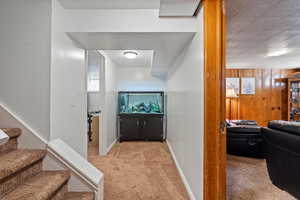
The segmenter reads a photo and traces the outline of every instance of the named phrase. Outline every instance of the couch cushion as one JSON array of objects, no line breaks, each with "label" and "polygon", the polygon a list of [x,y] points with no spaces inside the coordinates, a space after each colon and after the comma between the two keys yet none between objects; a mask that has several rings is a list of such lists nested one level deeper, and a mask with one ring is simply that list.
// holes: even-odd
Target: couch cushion
[{"label": "couch cushion", "polygon": [[280,120],[276,120],[268,123],[268,126],[269,128],[281,131],[286,132],[297,135],[300,135],[300,122],[293,122]]},{"label": "couch cushion", "polygon": [[261,127],[257,126],[249,125],[244,125],[242,126],[233,126],[227,127],[227,132],[234,133],[239,133],[241,134],[246,133],[244,134],[251,133],[260,133],[261,131]]}]

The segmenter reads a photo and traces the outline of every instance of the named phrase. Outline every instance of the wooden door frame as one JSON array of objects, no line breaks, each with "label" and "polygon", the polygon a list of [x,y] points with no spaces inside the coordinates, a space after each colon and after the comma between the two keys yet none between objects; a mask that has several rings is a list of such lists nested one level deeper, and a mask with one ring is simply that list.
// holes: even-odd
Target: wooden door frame
[{"label": "wooden door frame", "polygon": [[225,75],[226,41],[226,23],[225,0],[203,0],[204,16],[204,55],[205,63],[204,69],[205,111],[204,154],[204,200],[226,200],[226,131],[224,126],[225,118]]}]

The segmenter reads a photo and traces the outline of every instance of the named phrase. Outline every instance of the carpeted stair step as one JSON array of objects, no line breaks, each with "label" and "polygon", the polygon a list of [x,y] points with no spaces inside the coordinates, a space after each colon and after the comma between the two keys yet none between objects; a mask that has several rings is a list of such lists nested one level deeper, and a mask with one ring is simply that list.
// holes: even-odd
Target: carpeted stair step
[{"label": "carpeted stair step", "polygon": [[63,199],[66,200],[94,200],[94,194],[91,192],[68,192]]},{"label": "carpeted stair step", "polygon": [[21,129],[17,128],[6,128],[2,129],[1,127],[1,131],[2,130],[10,137],[9,141],[5,144],[4,145],[0,145],[0,155],[4,153],[6,153],[17,149],[18,140],[17,142],[18,137],[21,135]]},{"label": "carpeted stair step", "polygon": [[41,172],[42,168],[42,160],[46,154],[46,150],[16,150],[9,152],[0,156],[0,197],[8,192],[9,192],[19,185],[24,183],[27,179]]},{"label": "carpeted stair step", "polygon": [[0,181],[7,177],[12,175],[17,172],[35,163],[40,160],[46,155],[46,151],[44,150],[16,150],[11,152],[10,152],[1,156],[0,157]]},{"label": "carpeted stair step", "polygon": [[31,178],[11,192],[4,196],[1,200],[38,200],[59,200],[59,199],[63,200],[65,195],[67,192],[66,186],[68,181],[70,177],[70,172],[66,171],[44,171]]},{"label": "carpeted stair step", "polygon": [[21,129],[19,128],[1,128],[1,130],[5,132],[10,138],[10,139],[19,137],[21,134]]}]

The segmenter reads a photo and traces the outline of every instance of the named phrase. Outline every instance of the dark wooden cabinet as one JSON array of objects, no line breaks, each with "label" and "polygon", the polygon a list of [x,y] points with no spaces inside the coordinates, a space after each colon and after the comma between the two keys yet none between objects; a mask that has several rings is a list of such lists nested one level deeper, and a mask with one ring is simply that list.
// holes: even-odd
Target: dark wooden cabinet
[{"label": "dark wooden cabinet", "polygon": [[294,79],[288,79],[288,113],[287,115],[289,116],[288,120],[291,121],[300,121],[300,79],[296,79],[292,78]]},{"label": "dark wooden cabinet", "polygon": [[127,141],[130,140],[140,140],[140,119],[136,117],[120,117],[120,141],[123,140]]},{"label": "dark wooden cabinet", "polygon": [[163,141],[164,139],[164,120],[163,115],[141,115],[125,114],[123,115],[119,115],[119,138],[120,142],[125,141],[139,141],[137,140],[146,141]]}]

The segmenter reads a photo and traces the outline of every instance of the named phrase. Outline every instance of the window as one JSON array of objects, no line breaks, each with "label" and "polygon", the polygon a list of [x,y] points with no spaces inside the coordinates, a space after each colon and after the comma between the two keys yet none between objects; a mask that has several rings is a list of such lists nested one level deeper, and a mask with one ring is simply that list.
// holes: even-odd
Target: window
[{"label": "window", "polygon": [[100,90],[100,80],[98,79],[90,79],[89,77],[88,81],[88,85],[87,83],[88,87],[88,92],[99,92]]},{"label": "window", "polygon": [[100,92],[100,72],[101,67],[103,64],[103,59],[100,54],[96,51],[88,51],[88,55],[87,78],[87,91],[90,92]]}]

